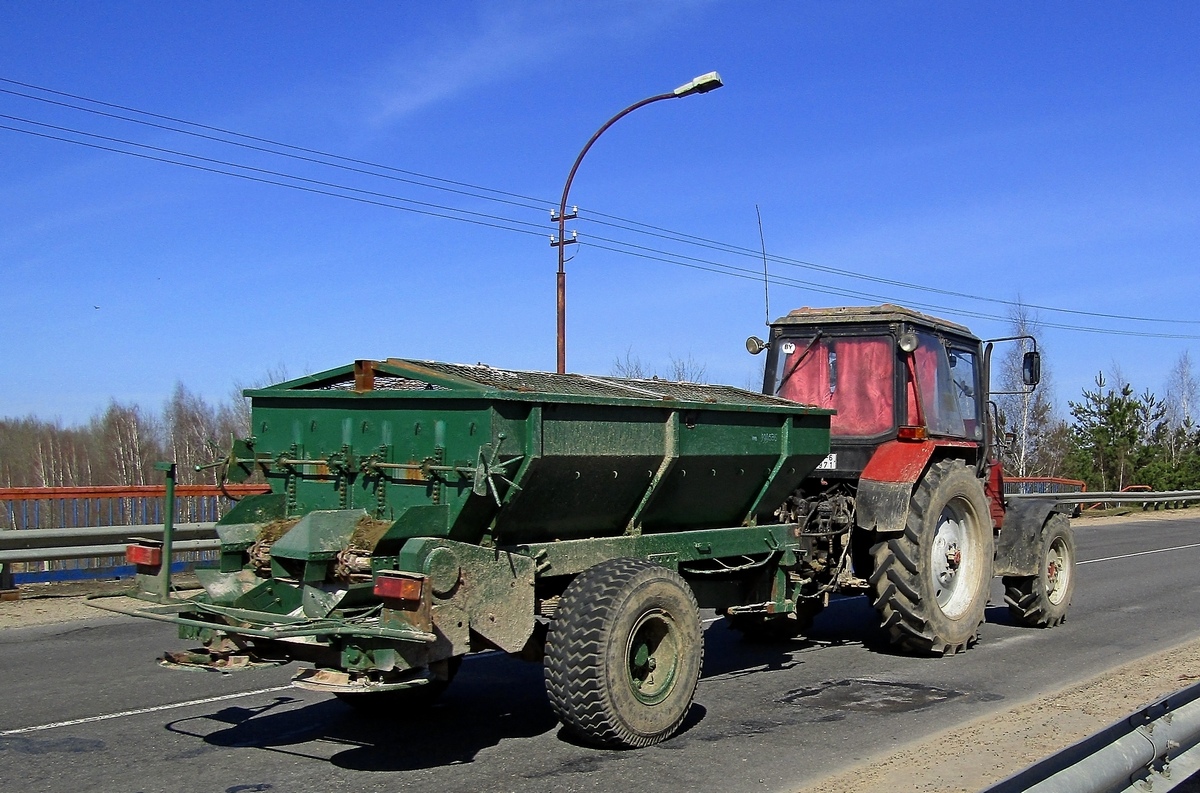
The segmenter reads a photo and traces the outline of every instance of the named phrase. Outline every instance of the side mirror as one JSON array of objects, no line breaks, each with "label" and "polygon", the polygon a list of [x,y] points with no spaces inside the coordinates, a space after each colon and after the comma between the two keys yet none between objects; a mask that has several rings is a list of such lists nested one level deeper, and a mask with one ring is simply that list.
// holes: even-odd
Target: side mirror
[{"label": "side mirror", "polygon": [[1016,440],[1016,434],[1013,432],[1005,432],[1003,436],[1003,447],[1006,449],[1011,449],[1015,446]]},{"label": "side mirror", "polygon": [[1024,385],[1031,388],[1037,386],[1040,381],[1041,373],[1040,358],[1040,354],[1037,350],[1026,351],[1023,357],[1022,364],[1022,380]]},{"label": "side mirror", "polygon": [[767,343],[755,336],[750,336],[746,342],[746,348],[749,353],[753,355],[757,355],[767,348]]}]

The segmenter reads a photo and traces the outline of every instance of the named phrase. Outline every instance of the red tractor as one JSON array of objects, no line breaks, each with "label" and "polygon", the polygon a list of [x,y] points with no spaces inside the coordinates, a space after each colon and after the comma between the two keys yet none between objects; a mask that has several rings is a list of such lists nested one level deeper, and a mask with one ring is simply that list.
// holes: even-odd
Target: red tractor
[{"label": "red tractor", "polygon": [[[732,625],[748,633],[797,632],[827,601],[831,591],[868,592],[893,643],[909,651],[952,655],[974,644],[984,616],[993,576],[1003,576],[1005,599],[1017,623],[1047,628],[1062,623],[1073,594],[1075,549],[1068,517],[1053,500],[1005,499],[995,407],[990,399],[989,366],[993,343],[1012,339],[979,340],[965,327],[894,305],[856,308],[798,309],[772,324],[768,343],[753,337],[746,344],[751,353],[767,352],[763,392],[837,411],[832,420],[831,453],[778,513],[824,544],[824,553],[815,553],[808,569],[795,574],[797,612],[786,620],[769,615],[729,614]],[[1035,348],[1023,356],[1022,377],[1026,389],[1037,387],[1041,362]]]}]

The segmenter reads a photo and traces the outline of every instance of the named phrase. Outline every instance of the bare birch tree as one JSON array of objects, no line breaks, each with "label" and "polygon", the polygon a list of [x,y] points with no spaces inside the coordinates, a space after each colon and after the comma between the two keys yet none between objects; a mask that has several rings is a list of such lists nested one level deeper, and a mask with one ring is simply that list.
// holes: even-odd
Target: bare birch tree
[{"label": "bare birch tree", "polygon": [[624,356],[615,359],[610,372],[612,376],[635,379],[661,378],[678,382],[705,383],[706,366],[695,360],[690,353],[685,357],[670,356],[667,375],[660,375],[657,370],[644,363],[639,357],[633,354],[631,346],[625,351]]},{"label": "bare birch tree", "polygon": [[1198,385],[1189,352],[1185,350],[1178,357],[1168,376],[1163,400],[1165,409],[1166,433],[1165,442],[1171,465],[1177,465],[1182,454],[1189,450],[1192,440],[1196,433],[1196,423],[1193,417],[1197,407]]},{"label": "bare birch tree", "polygon": [[106,484],[137,485],[151,484],[150,477],[154,462],[163,456],[159,433],[158,422],[137,405],[123,405],[113,400],[101,416],[92,420],[91,429],[100,444],[109,467]]},{"label": "bare birch tree", "polygon": [[[993,388],[1003,431],[1012,433],[1015,441],[1001,453],[1006,470],[1017,476],[1043,475],[1048,476],[1057,473],[1054,463],[1062,454],[1051,447],[1051,439],[1062,434],[1058,425],[1063,424],[1053,406],[1051,370],[1047,365],[1044,347],[1038,346],[1043,355],[1042,380],[1037,389],[1031,390],[1022,384],[1022,361],[1025,353],[1033,348],[1033,343],[1026,338],[1011,342],[1005,342],[998,373]],[[1036,316],[1024,305],[1019,303],[1010,310],[1010,336],[1031,336],[1040,341],[1041,329]]]}]

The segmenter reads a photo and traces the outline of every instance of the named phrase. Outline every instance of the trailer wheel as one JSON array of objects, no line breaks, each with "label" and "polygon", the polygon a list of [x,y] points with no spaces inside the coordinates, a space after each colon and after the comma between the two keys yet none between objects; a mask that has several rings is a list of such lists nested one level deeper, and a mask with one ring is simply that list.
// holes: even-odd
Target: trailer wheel
[{"label": "trailer wheel", "polygon": [[964,650],[976,641],[979,625],[983,622],[993,569],[994,543],[988,503],[983,488],[973,471],[960,461],[946,460],[933,463],[911,496],[908,520],[902,534],[872,546],[875,568],[870,580],[874,594],[874,604],[893,644],[909,651],[949,655]]},{"label": "trailer wheel", "polygon": [[453,657],[445,661],[444,679],[435,677],[420,685],[412,688],[373,692],[337,692],[334,696],[344,703],[365,714],[379,715],[417,709],[423,709],[432,706],[451,683],[462,663],[462,657]]},{"label": "trailer wheel", "polygon": [[605,561],[579,574],[564,591],[546,640],[545,683],[551,706],[569,732],[590,743],[610,747],[644,747],[666,739],[678,729],[692,704],[703,658],[703,637],[697,604],[691,588],[676,572],[644,560],[625,558]]},{"label": "trailer wheel", "polygon": [[1040,568],[1037,576],[1003,578],[1006,602],[1010,612],[1017,622],[1030,627],[1053,627],[1063,622],[1072,598],[1075,581],[1075,546],[1069,521],[1064,514],[1054,513],[1046,522],[1040,532]]}]

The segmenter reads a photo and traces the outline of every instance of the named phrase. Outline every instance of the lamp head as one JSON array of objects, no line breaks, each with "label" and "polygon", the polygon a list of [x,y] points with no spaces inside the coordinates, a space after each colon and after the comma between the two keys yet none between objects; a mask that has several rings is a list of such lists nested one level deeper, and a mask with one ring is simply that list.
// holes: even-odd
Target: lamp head
[{"label": "lamp head", "polygon": [[688,83],[678,87],[673,92],[676,97],[681,97],[699,93],[706,93],[716,89],[722,87],[723,83],[718,73],[714,71],[697,77]]}]

